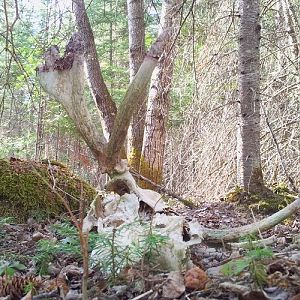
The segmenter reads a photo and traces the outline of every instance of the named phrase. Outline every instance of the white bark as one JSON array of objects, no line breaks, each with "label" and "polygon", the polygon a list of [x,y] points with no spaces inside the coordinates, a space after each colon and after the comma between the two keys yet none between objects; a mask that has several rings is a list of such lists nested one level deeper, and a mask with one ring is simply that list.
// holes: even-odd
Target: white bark
[{"label": "white bark", "polygon": [[71,69],[59,71],[54,69],[55,61],[52,64],[49,69],[44,71],[40,68],[39,75],[40,82],[45,91],[60,103],[61,103],[76,126],[81,135],[88,145],[95,157],[100,159],[99,163],[103,163],[105,148],[106,140],[101,129],[102,128],[100,122],[92,120],[91,116],[86,103],[84,95],[85,78],[84,73],[84,58],[82,53],[74,54],[74,60]]},{"label": "white bark", "polygon": [[207,241],[214,242],[226,242],[238,240],[239,238],[250,234],[254,234],[259,232],[263,232],[273,227],[281,222],[293,214],[300,210],[300,198],[296,198],[295,201],[276,213],[268,217],[254,223],[243,226],[236,228],[232,228],[219,230],[204,228],[203,226],[202,235],[203,239]]}]

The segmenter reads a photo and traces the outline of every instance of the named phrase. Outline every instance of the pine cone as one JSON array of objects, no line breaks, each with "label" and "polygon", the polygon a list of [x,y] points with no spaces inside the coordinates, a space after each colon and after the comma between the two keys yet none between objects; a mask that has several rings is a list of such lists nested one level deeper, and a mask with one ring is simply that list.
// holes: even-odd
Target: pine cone
[{"label": "pine cone", "polygon": [[5,276],[0,277],[0,297],[5,297],[10,295],[12,300],[17,300],[21,299],[24,294],[24,289],[28,284],[33,283],[34,286],[38,286],[40,282],[40,280],[33,276],[20,276],[16,275],[12,277],[8,277],[4,275]]}]

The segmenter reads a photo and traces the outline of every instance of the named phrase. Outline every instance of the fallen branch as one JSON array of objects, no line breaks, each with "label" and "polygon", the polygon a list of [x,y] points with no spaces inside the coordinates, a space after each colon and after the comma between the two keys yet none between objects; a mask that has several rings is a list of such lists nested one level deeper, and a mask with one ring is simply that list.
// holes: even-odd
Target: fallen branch
[{"label": "fallen branch", "polygon": [[55,291],[47,292],[43,293],[32,297],[33,300],[39,300],[43,299],[56,298],[59,296],[57,290],[53,290]]},{"label": "fallen branch", "polygon": [[276,238],[273,234],[272,236],[265,239],[261,239],[256,241],[252,241],[250,246],[249,243],[250,242],[244,241],[246,242],[229,243],[230,249],[233,250],[237,250],[241,248],[245,249],[249,249],[251,247],[256,247],[254,248],[261,247],[265,247],[271,245],[275,243],[277,239]]},{"label": "fallen branch", "polygon": [[163,186],[156,183],[146,177],[142,175],[134,169],[132,168],[130,168],[130,172],[134,177],[142,180],[146,182],[151,184],[154,187],[157,192],[166,194],[167,195],[179,201],[184,205],[192,209],[196,208],[196,205],[192,203],[192,202],[188,200],[183,198],[174,192],[167,189]]},{"label": "fallen branch", "polygon": [[202,227],[202,236],[205,241],[212,242],[218,242],[216,243],[224,242],[228,242],[237,240],[241,237],[247,235],[265,231],[273,227],[281,222],[299,210],[300,206],[300,198],[296,198],[295,201],[276,213],[268,217],[254,223],[243,226],[237,228],[221,229],[211,229]]}]

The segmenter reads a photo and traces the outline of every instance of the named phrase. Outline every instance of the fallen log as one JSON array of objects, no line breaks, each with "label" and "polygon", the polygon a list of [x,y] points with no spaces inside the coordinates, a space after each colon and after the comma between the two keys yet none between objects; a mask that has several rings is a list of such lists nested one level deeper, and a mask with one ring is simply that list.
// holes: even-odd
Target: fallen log
[{"label": "fallen log", "polygon": [[273,227],[281,222],[290,216],[298,211],[300,207],[300,198],[296,198],[292,203],[288,205],[284,208],[268,217],[256,222],[243,226],[235,228],[221,229],[213,229],[202,227],[199,237],[202,236],[202,239],[208,242],[214,242],[218,243],[223,242],[228,242],[235,241],[244,236],[251,234],[255,234],[259,232],[263,232]]}]

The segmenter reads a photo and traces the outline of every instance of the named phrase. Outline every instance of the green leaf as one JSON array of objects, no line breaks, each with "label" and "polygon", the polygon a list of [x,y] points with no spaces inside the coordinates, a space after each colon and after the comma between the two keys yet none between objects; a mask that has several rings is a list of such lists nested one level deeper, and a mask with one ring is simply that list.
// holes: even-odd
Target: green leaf
[{"label": "green leaf", "polygon": [[5,274],[6,268],[7,270],[7,265],[4,264],[0,266],[0,276],[4,274]]},{"label": "green leaf", "polygon": [[245,258],[243,259],[233,260],[223,265],[222,269],[221,267],[221,272],[226,276],[238,275],[239,274],[245,269],[249,267],[250,262],[249,258]]},{"label": "green leaf", "polygon": [[27,268],[24,264],[17,262],[15,262],[11,264],[10,267],[20,271],[23,271],[27,269]]},{"label": "green leaf", "polygon": [[5,271],[5,274],[10,277],[12,277],[15,273],[15,269],[8,266]]}]

